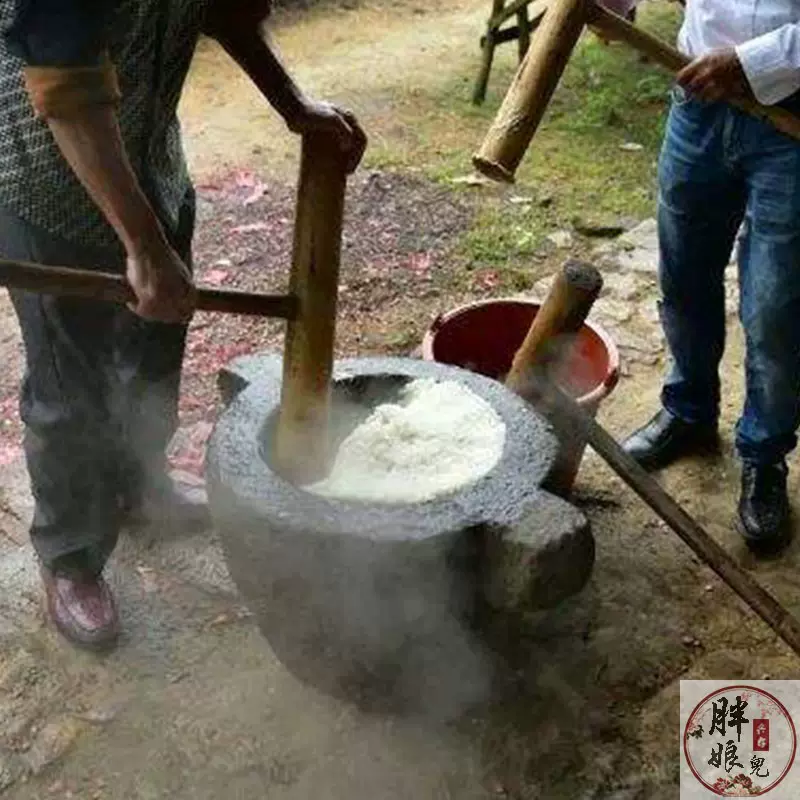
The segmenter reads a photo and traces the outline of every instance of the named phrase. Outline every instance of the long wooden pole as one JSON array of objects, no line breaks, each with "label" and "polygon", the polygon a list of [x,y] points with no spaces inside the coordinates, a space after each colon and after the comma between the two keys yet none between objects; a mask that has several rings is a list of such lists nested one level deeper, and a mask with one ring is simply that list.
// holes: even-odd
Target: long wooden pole
[{"label": "long wooden pole", "polygon": [[346,187],[346,168],[336,143],[325,135],[304,136],[298,185],[290,293],[299,300],[299,316],[287,326],[284,353],[281,401],[274,444],[273,461],[276,470],[288,480],[301,486],[324,476],[328,468],[329,448],[328,432],[330,399],[330,382],[332,371],[343,212]]},{"label": "long wooden pole", "polygon": [[[532,40],[531,45],[479,150],[473,157],[473,164],[478,171],[495,180],[512,183],[517,169],[536,131],[585,24],[589,25],[608,38],[621,40],[674,74],[689,64],[689,59],[674,48],[591,0],[552,0]],[[778,107],[766,106],[744,98],[727,101],[733,106],[772,125],[784,134],[800,140],[800,117]]]},{"label": "long wooden pole", "polygon": [[527,53],[480,149],[473,157],[473,163],[479,171],[496,180],[513,183],[514,174],[532,139],[586,23],[589,0],[551,0],[543,19],[533,36]]},{"label": "long wooden pole", "polygon": [[575,279],[556,281],[542,306],[547,318],[546,324],[540,323],[540,335],[530,336],[537,326],[535,319],[529,335],[514,360],[524,371],[525,380],[521,382],[507,382],[510,388],[542,410],[558,431],[572,431],[574,435],[584,438],[626,484],[660,516],[680,538],[744,600],[796,653],[800,656],[800,622],[763,587],[742,569],[730,555],[603,429],[601,425],[572,398],[559,388],[551,377],[558,370],[551,358],[567,359],[572,346],[572,339],[562,336],[586,316],[596,295],[592,289],[599,276],[592,266],[578,263],[573,266]]},{"label": "long wooden pole", "polygon": [[[592,2],[588,12],[588,24],[607,36],[624,42],[646,56],[652,61],[672,72],[678,72],[689,63],[689,59],[681,53],[640,28],[632,25],[621,17]],[[796,139],[800,139],[800,118],[781,108],[764,106],[756,102],[745,99],[731,99],[727,102],[743,111],[771,124],[780,131]]]},{"label": "long wooden pole", "polygon": [[[0,285],[9,288],[49,294],[77,296],[88,299],[124,304],[136,300],[133,291],[123,276],[115,274],[90,270],[41,265],[19,261],[0,260]],[[275,295],[205,287],[197,288],[197,310],[288,319],[293,319],[297,312],[297,299],[289,295]]]},{"label": "long wooden pole", "polygon": [[562,416],[562,424],[568,424],[580,430],[593,448],[611,468],[692,550],[708,566],[800,656],[800,622],[760,584],[740,567],[729,553],[725,550],[630,456],[621,447],[599,423],[583,411],[573,399],[551,384],[540,391],[551,396],[550,407]]}]

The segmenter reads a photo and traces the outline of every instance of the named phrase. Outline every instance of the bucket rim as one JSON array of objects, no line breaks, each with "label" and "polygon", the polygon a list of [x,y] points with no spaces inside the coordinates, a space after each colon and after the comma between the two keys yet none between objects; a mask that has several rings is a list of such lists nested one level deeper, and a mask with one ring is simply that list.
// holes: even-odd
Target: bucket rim
[{"label": "bucket rim", "polygon": [[[421,348],[423,360],[434,361],[433,345],[436,334],[442,327],[453,319],[481,307],[508,304],[534,307],[538,310],[544,304],[537,300],[529,298],[509,296],[510,297],[490,298],[468,302],[437,315],[424,334]],[[600,339],[608,355],[608,369],[605,379],[589,392],[577,398],[579,405],[586,407],[596,406],[613,391],[620,379],[620,355],[616,343],[606,329],[596,322],[586,320],[582,328],[588,329]]]}]

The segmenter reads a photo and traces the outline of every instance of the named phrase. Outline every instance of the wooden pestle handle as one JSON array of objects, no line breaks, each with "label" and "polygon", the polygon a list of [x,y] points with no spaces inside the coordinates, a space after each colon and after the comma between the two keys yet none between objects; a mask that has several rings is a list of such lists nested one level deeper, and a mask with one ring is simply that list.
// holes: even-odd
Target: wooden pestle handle
[{"label": "wooden pestle handle", "polygon": [[531,380],[534,374],[546,367],[550,368],[563,361],[567,355],[565,350],[572,346],[573,335],[579,331],[601,290],[603,284],[602,277],[597,268],[588,263],[569,259],[556,277],[548,295],[538,312],[522,344],[515,355],[505,384],[518,394],[531,400],[535,382]]},{"label": "wooden pestle handle", "polygon": [[[690,62],[689,58],[657,38],[619,16],[595,3],[589,3],[588,24],[610,38],[614,38],[624,42],[667,70],[677,73]],[[726,101],[731,105],[774,126],[777,130],[796,139],[800,139],[800,118],[787,110],[773,106],[767,106],[745,99],[731,100]]]},{"label": "wooden pestle handle", "polygon": [[558,276],[516,356],[506,384],[525,399],[545,400],[548,416],[558,430],[577,430],[617,475],[765,622],[786,642],[796,655],[800,655],[800,621],[759,583],[741,568],[731,555],[650,476],[623,449],[604,428],[571,397],[556,386],[541,367],[550,365],[552,359],[563,359],[571,341],[564,342],[563,335],[579,331],[602,285],[601,275],[590,265],[570,260]]},{"label": "wooden pestle handle", "polygon": [[[130,302],[135,299],[132,289],[123,276],[104,272],[42,265],[18,261],[0,260],[0,285],[9,288],[58,295],[67,295],[122,304]],[[293,320],[298,316],[298,301],[293,295],[274,295],[222,289],[197,287],[197,310]]]},{"label": "wooden pestle handle", "polygon": [[342,231],[347,183],[347,170],[339,148],[327,135],[304,135],[297,192],[290,292],[300,301],[302,316],[288,325],[285,339],[280,407],[273,443],[272,465],[282,477],[298,485],[306,485],[324,477],[330,469],[330,435],[331,383],[333,368]]}]

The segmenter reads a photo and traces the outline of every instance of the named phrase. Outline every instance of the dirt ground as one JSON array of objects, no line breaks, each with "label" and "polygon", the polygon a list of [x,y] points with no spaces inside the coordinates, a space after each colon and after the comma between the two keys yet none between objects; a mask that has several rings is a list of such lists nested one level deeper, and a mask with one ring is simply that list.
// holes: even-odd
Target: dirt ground
[{"label": "dirt ground", "polygon": [[[160,529],[124,537],[110,569],[123,612],[125,636],[119,651],[104,660],[74,652],[48,629],[40,612],[35,568],[25,533],[31,505],[20,455],[16,393],[21,376],[21,345],[8,298],[0,297],[0,478],[0,794],[16,800],[130,798],[329,800],[482,798],[659,800],[678,797],[678,681],[688,678],[795,678],[797,659],[589,452],[585,458],[574,499],[591,519],[599,551],[592,580],[580,595],[553,612],[531,617],[522,630],[497,628],[497,637],[513,637],[513,659],[497,671],[490,696],[447,725],[430,718],[369,716],[300,685],[272,656],[229,581],[214,534],[185,538]],[[656,319],[652,229],[644,222],[628,245],[583,236],[568,222],[587,207],[564,206],[579,186],[614,196],[601,209],[629,228],[652,214],[652,144],[619,152],[641,123],[631,117],[627,128],[601,127],[619,164],[594,163],[587,139],[584,174],[557,164],[561,172],[506,188],[452,182],[469,171],[467,153],[476,145],[512,71],[512,53],[501,54],[486,109],[469,111],[469,89],[477,64],[477,38],[488,9],[480,0],[444,0],[435,6],[413,2],[336,5],[279,19],[277,37],[300,82],[316,94],[348,104],[360,114],[374,142],[365,166],[351,182],[344,246],[338,350],[343,355],[383,352],[412,355],[434,315],[470,298],[517,292],[542,294],[548,276],[568,254],[592,255],[605,272],[607,291],[594,316],[614,335],[623,356],[622,380],[600,415],[610,430],[621,437],[655,409],[665,357]],[[200,208],[195,265],[202,283],[277,291],[287,279],[297,144],[215,46],[202,43],[182,107],[187,149],[199,188]],[[797,546],[774,562],[756,562],[743,550],[731,525],[739,486],[731,432],[742,401],[742,342],[736,321],[732,273],[729,346],[724,366],[724,452],[719,458],[691,461],[660,476],[665,486],[750,571],[792,609],[800,613]],[[218,367],[239,353],[280,347],[281,325],[199,316],[190,335],[175,466],[200,473],[203,443],[218,411],[214,381]],[[509,234],[496,219],[543,228],[535,244],[514,232],[515,257],[498,261]],[[569,83],[555,105],[571,103]],[[561,129],[555,119],[541,146]]]}]

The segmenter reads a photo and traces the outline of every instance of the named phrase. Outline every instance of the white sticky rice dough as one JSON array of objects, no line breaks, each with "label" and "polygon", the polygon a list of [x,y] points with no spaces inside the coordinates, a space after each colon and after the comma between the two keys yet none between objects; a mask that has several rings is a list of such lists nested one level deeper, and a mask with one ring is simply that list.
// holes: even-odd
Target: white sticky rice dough
[{"label": "white sticky rice dough", "polygon": [[505,424],[489,404],[457,381],[413,380],[402,389],[396,402],[381,404],[343,440],[331,471],[325,480],[307,487],[310,492],[328,497],[355,501],[394,504],[423,502],[451,492],[480,479],[496,465],[502,454],[505,440]]}]

